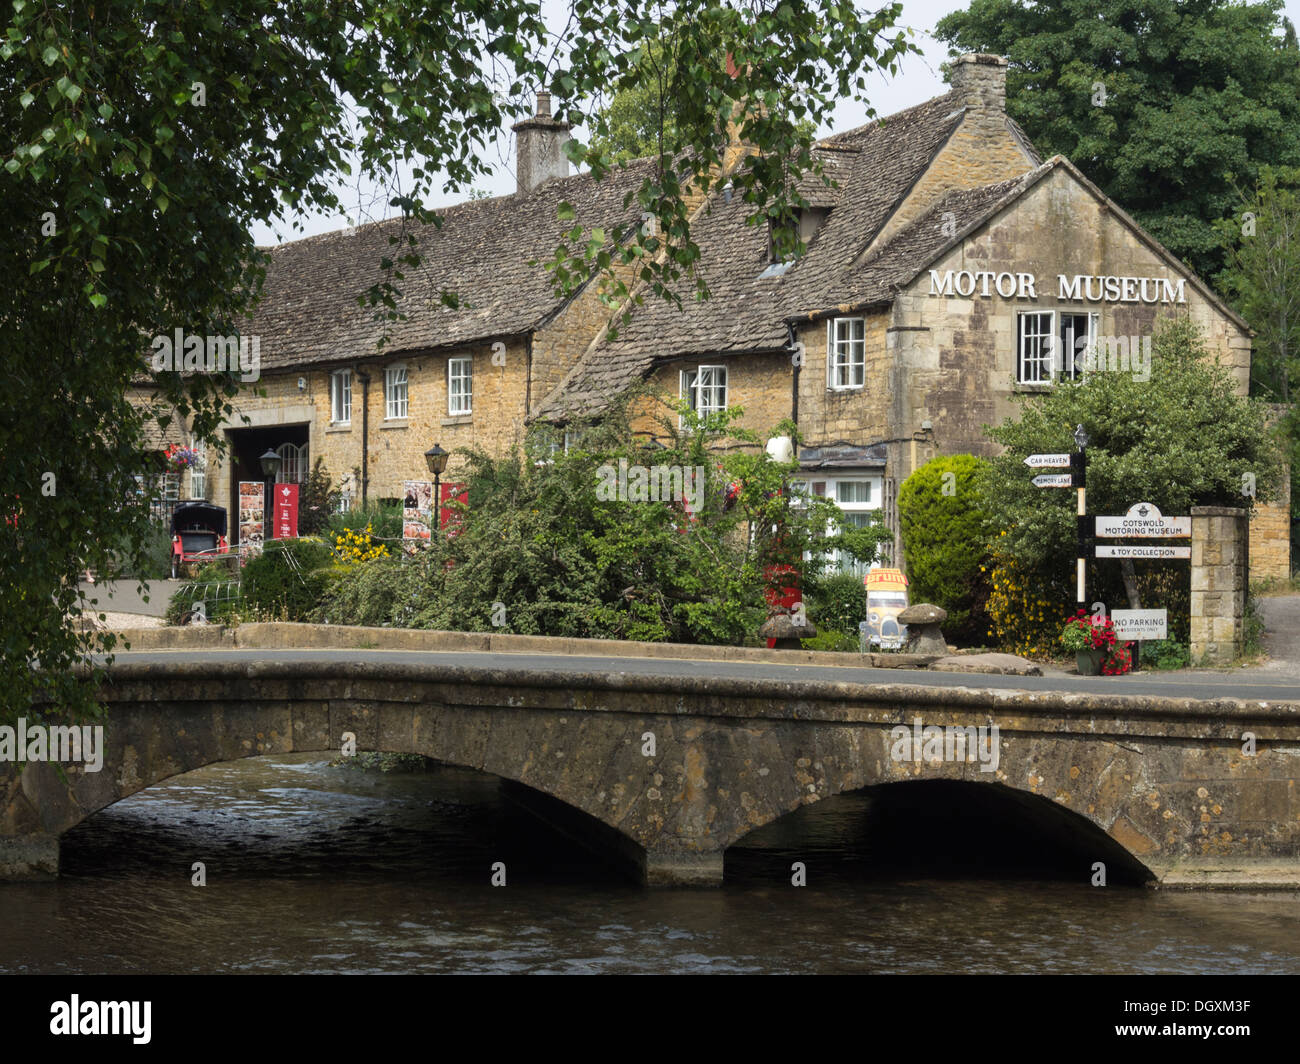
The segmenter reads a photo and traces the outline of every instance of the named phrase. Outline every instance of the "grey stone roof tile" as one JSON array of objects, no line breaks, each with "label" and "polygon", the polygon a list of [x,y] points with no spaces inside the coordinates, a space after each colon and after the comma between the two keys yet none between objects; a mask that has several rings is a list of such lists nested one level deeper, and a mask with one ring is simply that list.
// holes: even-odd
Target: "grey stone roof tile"
[{"label": "grey stone roof tile", "polygon": [[[358,305],[357,297],[384,278],[380,261],[403,254],[406,245],[390,245],[389,238],[414,229],[419,238],[420,268],[399,267],[407,276],[394,284],[405,293],[399,305],[409,319],[392,323],[385,358],[406,351],[452,346],[525,332],[561,306],[546,271],[527,262],[548,259],[572,224],[559,221],[555,212],[560,201],[571,201],[584,228],[611,227],[640,217],[635,198],[624,207],[624,197],[638,188],[651,162],[643,160],[615,170],[599,183],[582,174],[548,181],[529,194],[474,200],[437,211],[444,221],[440,229],[392,219],[294,241],[273,248],[262,298],[245,330],[261,337],[261,358],[264,371],[375,356],[385,323],[375,317],[375,309]],[[455,292],[461,303],[456,310],[441,304],[443,290]]]},{"label": "grey stone roof tile", "polygon": [[957,95],[949,93],[907,110],[819,142],[818,153],[827,174],[839,182],[839,189],[828,189],[818,176],[805,174],[797,186],[812,205],[833,207],[803,256],[779,276],[759,278],[769,264],[767,227],[746,224],[747,205],[737,196],[728,205],[722,195],[714,195],[691,231],[700,249],[699,271],[711,291],[710,300],[696,301],[689,281],[679,286],[683,307],[649,296],[614,337],[594,346],[538,408],[537,418],[560,421],[595,416],[619,392],[644,375],[653,364],[672,358],[730,352],[759,352],[783,349],[789,340],[786,320],[810,305],[824,306],[827,292],[851,284],[845,270],[880,230],[964,115]]}]

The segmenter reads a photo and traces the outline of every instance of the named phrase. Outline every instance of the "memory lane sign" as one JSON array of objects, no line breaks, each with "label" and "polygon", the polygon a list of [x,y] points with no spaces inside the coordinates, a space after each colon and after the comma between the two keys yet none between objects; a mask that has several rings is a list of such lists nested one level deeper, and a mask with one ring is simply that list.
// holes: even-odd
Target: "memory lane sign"
[{"label": "memory lane sign", "polygon": [[1032,483],[1038,488],[1068,488],[1074,486],[1071,474],[1041,474],[1032,478]]}]

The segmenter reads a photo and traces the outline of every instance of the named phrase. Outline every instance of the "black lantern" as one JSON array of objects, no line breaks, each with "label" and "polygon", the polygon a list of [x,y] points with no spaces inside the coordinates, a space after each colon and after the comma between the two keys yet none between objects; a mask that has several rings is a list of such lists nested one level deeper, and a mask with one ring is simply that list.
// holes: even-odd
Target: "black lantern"
[{"label": "black lantern", "polygon": [[1074,432],[1073,437],[1078,447],[1080,452],[1085,451],[1090,441],[1090,437],[1082,424],[1079,424]]},{"label": "black lantern", "polygon": [[[274,449],[269,449],[258,458],[266,485],[264,492],[264,507],[263,518],[264,540],[274,539],[274,484],[281,465],[281,458]],[[267,532],[273,533],[267,536]]]},{"label": "black lantern", "polygon": [[436,442],[433,447],[425,452],[425,457],[428,468],[434,477],[433,504],[432,503],[434,529],[432,534],[436,537],[440,534],[441,516],[440,477],[446,467],[449,456]]},{"label": "black lantern", "polygon": [[449,456],[449,453],[443,450],[437,443],[424,454],[429,471],[437,477],[444,473]]}]

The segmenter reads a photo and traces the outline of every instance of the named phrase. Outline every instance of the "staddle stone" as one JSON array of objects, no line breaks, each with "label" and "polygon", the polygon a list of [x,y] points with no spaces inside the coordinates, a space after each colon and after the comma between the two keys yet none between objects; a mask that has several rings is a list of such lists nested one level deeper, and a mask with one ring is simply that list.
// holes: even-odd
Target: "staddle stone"
[{"label": "staddle stone", "polygon": [[947,612],[943,608],[927,603],[920,603],[909,606],[898,614],[897,621],[908,628],[908,638],[905,650],[910,653],[947,655],[948,651],[947,644],[940,627],[947,617]]}]

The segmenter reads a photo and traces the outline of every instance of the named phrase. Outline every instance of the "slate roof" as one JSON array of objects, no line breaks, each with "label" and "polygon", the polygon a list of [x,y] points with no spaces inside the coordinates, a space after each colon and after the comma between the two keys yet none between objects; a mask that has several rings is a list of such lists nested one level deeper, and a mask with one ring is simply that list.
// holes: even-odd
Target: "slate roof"
[{"label": "slate roof", "polygon": [[1015,178],[977,188],[950,191],[926,212],[901,229],[845,278],[840,288],[817,307],[810,308],[811,314],[830,305],[861,307],[891,302],[894,296],[945,250],[958,243],[1004,207],[1015,200],[1056,166],[1053,160]]},{"label": "slate roof", "polygon": [[[472,201],[439,210],[443,226],[416,227],[423,264],[418,270],[403,268],[407,278],[395,283],[407,293],[399,304],[409,319],[393,323],[384,356],[517,334],[533,328],[561,306],[545,270],[527,262],[549,258],[573,223],[558,222],[555,209],[563,199],[573,203],[582,226],[607,228],[640,217],[635,198],[624,208],[624,196],[639,187],[651,162],[644,159],[612,172],[600,183],[582,174],[548,181],[530,193]],[[383,328],[371,309],[357,305],[356,297],[382,279],[381,258],[399,255],[404,246],[390,247],[388,237],[402,233],[402,219],[392,219],[290,242],[273,248],[262,298],[245,330],[261,337],[260,356],[263,371],[356,359],[374,353]],[[442,306],[440,294],[443,290],[455,291],[462,303],[458,310]]]},{"label": "slate roof", "polygon": [[688,284],[681,288],[684,304],[680,309],[664,300],[647,298],[612,340],[605,340],[588,352],[538,409],[537,418],[560,421],[596,416],[612,397],[646,374],[656,362],[697,354],[776,351],[788,345],[787,319],[836,303],[835,292],[852,295],[856,289],[847,269],[878,233],[962,119],[965,113],[958,93],[951,92],[907,110],[819,142],[818,155],[841,188],[828,191],[818,177],[806,175],[799,186],[813,205],[834,206],[802,257],[779,276],[760,278],[768,263],[767,227],[744,224],[748,206],[737,196],[729,204],[716,195],[691,228],[701,252],[699,270],[712,293],[708,301],[694,301]]}]

